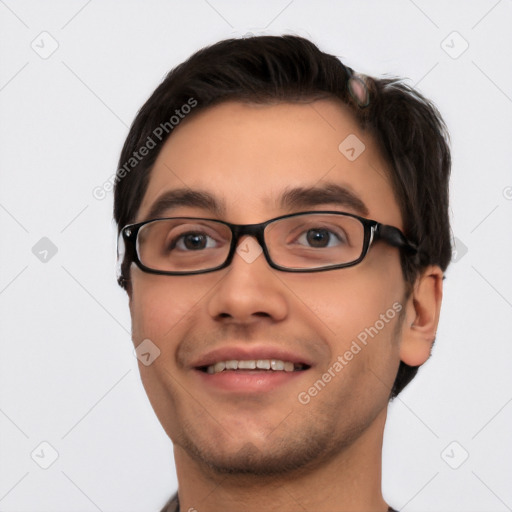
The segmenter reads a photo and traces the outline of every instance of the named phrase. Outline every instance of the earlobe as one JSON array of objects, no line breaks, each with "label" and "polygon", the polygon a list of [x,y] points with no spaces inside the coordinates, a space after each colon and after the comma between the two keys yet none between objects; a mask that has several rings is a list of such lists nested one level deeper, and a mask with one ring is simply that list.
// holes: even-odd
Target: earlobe
[{"label": "earlobe", "polygon": [[402,332],[402,339],[400,349],[400,359],[409,366],[417,367],[428,361],[435,338],[438,325],[442,299],[443,273],[439,266],[428,266],[417,279],[407,305],[406,316]]}]

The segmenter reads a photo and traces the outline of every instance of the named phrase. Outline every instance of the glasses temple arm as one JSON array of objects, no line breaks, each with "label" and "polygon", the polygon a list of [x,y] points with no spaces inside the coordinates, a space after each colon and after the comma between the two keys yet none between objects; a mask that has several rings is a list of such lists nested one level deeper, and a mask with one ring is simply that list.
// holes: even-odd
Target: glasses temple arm
[{"label": "glasses temple arm", "polygon": [[404,235],[399,229],[392,226],[381,224],[376,225],[374,231],[374,235],[375,239],[381,239],[385,241],[391,245],[395,247],[404,249],[411,254],[417,254],[418,250],[418,246],[414,243],[408,240]]}]

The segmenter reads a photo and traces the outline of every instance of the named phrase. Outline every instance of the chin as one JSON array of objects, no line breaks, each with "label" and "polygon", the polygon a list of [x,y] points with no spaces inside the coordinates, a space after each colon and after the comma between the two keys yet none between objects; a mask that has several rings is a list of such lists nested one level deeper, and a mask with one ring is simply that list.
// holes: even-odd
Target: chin
[{"label": "chin", "polygon": [[210,439],[199,442],[186,435],[181,440],[180,445],[200,466],[208,468],[215,473],[221,475],[260,476],[273,476],[293,472],[303,471],[315,465],[317,461],[327,459],[341,448],[340,443],[335,442],[332,435],[332,431],[325,430],[321,432],[302,432],[298,435],[290,436],[290,431],[280,438],[274,435],[254,442],[241,440],[234,447],[231,439],[227,439],[225,445],[218,439]]}]

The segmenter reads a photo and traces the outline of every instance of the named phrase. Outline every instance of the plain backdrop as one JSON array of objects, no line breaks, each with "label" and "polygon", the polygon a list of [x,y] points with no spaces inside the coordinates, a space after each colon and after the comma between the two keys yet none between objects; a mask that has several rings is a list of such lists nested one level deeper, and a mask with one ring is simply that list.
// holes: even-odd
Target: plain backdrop
[{"label": "plain backdrop", "polygon": [[404,76],[439,107],[451,131],[452,143],[451,217],[457,251],[446,276],[443,309],[433,356],[406,390],[391,404],[384,440],[383,489],[386,500],[401,511],[512,511],[512,371],[512,169],[512,0],[450,1],[404,0],[378,1],[287,0],[239,2],[233,0],[147,1],[80,0],[40,1],[0,0],[0,241],[0,510],[14,512],[157,511],[176,488],[172,447],[151,408],[141,384],[132,345],[126,294],[115,283],[115,227],[112,221],[112,192],[100,201],[92,193],[115,173],[120,150],[136,112],[169,70],[203,46],[225,38],[249,34],[295,34],[307,37],[363,74]]}]

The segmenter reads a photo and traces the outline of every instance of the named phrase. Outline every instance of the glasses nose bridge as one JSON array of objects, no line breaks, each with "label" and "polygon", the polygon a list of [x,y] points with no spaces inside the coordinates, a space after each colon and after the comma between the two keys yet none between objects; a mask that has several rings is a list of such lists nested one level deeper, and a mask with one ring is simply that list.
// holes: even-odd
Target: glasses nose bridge
[{"label": "glasses nose bridge", "polygon": [[255,237],[260,246],[265,249],[264,231],[267,223],[262,223],[258,224],[236,225],[231,225],[231,229],[233,238],[233,246],[237,247],[240,239],[245,235]]}]

